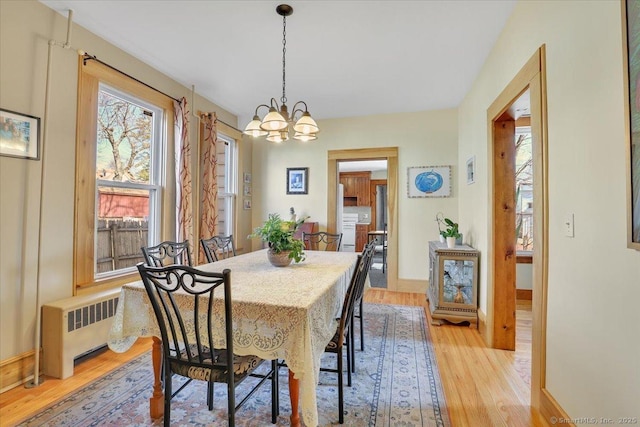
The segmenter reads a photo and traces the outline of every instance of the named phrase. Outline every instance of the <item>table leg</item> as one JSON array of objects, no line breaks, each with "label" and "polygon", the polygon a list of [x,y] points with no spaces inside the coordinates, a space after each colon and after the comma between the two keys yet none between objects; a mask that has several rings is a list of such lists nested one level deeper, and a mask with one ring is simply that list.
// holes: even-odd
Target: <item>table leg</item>
[{"label": "table leg", "polygon": [[292,427],[301,427],[298,407],[299,399],[299,380],[294,378],[294,373],[289,369],[289,389],[291,404],[292,413],[290,418]]},{"label": "table leg", "polygon": [[150,399],[150,415],[152,419],[162,418],[164,410],[164,398],[161,380],[161,374],[162,342],[159,337],[153,337],[152,348],[152,359],[154,375],[153,395]]}]

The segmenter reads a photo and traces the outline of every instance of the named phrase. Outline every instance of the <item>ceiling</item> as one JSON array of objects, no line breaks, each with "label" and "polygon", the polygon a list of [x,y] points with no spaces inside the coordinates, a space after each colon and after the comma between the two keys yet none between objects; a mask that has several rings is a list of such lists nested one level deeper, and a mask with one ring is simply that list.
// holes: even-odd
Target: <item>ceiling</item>
[{"label": "ceiling", "polygon": [[[509,16],[516,0],[396,1],[315,0],[311,1],[288,1],[295,11],[287,20],[286,67],[286,93],[290,110],[295,102],[304,100],[315,119],[322,119],[454,108],[458,106],[468,91]],[[220,1],[74,0],[41,0],[44,4],[66,16],[69,8],[73,9],[75,22],[189,88],[194,84],[196,92],[237,116],[241,128],[251,119],[257,105],[268,103],[272,97],[279,102],[282,95],[282,18],[274,10],[281,1]],[[72,36],[71,45],[101,58],[101,53],[75,44]],[[126,72],[126,64],[111,64]]]}]

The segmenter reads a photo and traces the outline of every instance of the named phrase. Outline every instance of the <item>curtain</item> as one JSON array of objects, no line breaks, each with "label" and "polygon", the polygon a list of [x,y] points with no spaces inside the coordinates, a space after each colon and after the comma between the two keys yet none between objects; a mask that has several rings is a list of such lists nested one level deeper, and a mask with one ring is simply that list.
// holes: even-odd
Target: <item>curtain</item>
[{"label": "curtain", "polygon": [[[217,134],[216,119],[217,117],[215,113],[210,113],[202,117],[203,131],[203,144],[201,164],[202,176],[201,212],[200,225],[200,238],[208,239],[217,234],[218,213],[217,204],[218,198],[217,169]],[[203,251],[199,251],[199,263],[205,262]]]},{"label": "curtain", "polygon": [[180,242],[188,239],[193,248],[197,247],[193,241],[192,202],[191,155],[191,148],[189,134],[189,112],[186,99],[183,97],[180,102],[174,101],[175,126],[176,188],[176,241]]}]

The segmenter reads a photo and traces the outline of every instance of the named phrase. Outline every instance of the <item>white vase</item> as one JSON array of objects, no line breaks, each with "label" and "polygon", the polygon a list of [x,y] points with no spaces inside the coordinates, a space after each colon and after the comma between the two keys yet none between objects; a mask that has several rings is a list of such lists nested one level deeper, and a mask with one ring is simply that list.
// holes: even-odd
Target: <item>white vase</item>
[{"label": "white vase", "polygon": [[445,237],[443,235],[439,234],[439,239],[440,243],[445,243]]},{"label": "white vase", "polygon": [[454,248],[456,245],[456,237],[446,237],[446,243],[448,248]]}]

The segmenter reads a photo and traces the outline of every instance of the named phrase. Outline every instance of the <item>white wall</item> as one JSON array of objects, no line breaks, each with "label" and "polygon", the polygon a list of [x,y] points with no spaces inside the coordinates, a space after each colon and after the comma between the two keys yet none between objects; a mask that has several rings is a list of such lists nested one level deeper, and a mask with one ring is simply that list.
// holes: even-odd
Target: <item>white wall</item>
[{"label": "white wall", "polygon": [[[75,141],[78,55],[75,51],[55,47],[53,53],[50,102],[49,135],[46,145],[46,169],[42,210],[41,269],[41,304],[71,296],[73,291],[73,228],[75,173]],[[0,157],[0,325],[0,361],[34,349],[35,302],[38,244],[38,224],[41,161],[28,160]],[[67,19],[37,1],[0,1],[0,104],[2,108],[43,118],[40,127],[44,126],[44,98],[48,40],[52,39],[64,42],[66,37]],[[190,102],[191,90],[179,84],[78,26],[74,25],[71,43],[73,47],[84,50],[154,87],[177,98],[185,96]],[[237,118],[200,97],[196,97],[196,110],[215,111],[220,119],[235,125]],[[192,120],[191,130],[195,144],[197,132],[196,121]],[[175,167],[170,165],[167,169],[171,174]]]},{"label": "white wall", "polygon": [[[549,163],[549,262],[546,388],[571,417],[638,417],[640,397],[640,326],[640,252],[626,248],[626,204],[625,144],[621,20],[620,1],[532,1],[519,2],[475,83],[459,108],[459,165],[475,153],[477,162],[476,185],[460,188],[460,222],[465,236],[471,234],[476,245],[485,254],[487,250],[488,201],[487,152],[487,108],[541,44],[546,44]],[[564,237],[562,230],[563,217],[568,213],[575,213],[575,238]],[[485,258],[481,267],[480,306],[486,311],[486,262]]]},{"label": "white wall", "polygon": [[[399,278],[427,281],[428,277],[428,241],[439,238],[434,215],[441,211],[447,216],[455,219],[458,215],[457,142],[457,111],[451,110],[360,117],[319,121],[320,132],[317,141],[303,144],[292,140],[282,144],[273,144],[263,141],[254,144],[253,161],[255,185],[259,185],[259,192],[254,193],[253,224],[257,225],[265,219],[270,212],[287,216],[289,208],[293,206],[299,215],[310,215],[312,221],[319,221],[321,229],[327,226],[327,154],[329,150],[399,146],[398,170]],[[407,166],[453,165],[452,198],[407,198]],[[309,167],[309,195],[286,195],[285,178],[286,167]],[[258,247],[260,241],[254,241],[254,248]],[[313,101],[307,100],[311,106]]]}]

